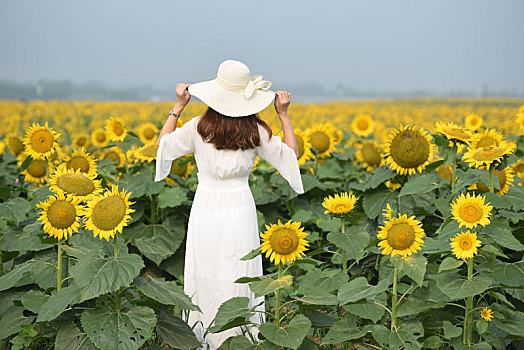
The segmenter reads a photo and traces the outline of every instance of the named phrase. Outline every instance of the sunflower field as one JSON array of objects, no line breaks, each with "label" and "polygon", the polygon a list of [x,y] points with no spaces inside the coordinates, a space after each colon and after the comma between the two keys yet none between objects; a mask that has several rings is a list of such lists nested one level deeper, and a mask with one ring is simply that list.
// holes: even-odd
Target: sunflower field
[{"label": "sunflower field", "polygon": [[[377,100],[315,104],[291,104],[289,111],[299,147],[299,160],[305,192],[299,196],[269,163],[257,158],[249,181],[257,207],[261,246],[245,253],[244,260],[263,254],[264,276],[239,278],[236,283],[247,283],[256,296],[265,296],[267,323],[255,326],[248,321],[256,309],[243,296],[223,302],[207,332],[219,332],[240,325],[246,334],[227,339],[220,349],[524,349],[524,99],[431,99]],[[193,154],[174,160],[169,177],[154,183],[157,136],[173,103],[132,102],[0,101],[0,113],[4,125],[0,133],[0,349],[195,349],[200,345],[184,315],[201,309],[183,292],[185,234],[193,196],[198,185]],[[277,114],[270,108],[259,114],[278,135],[282,135]],[[206,105],[190,102],[181,119],[186,122],[205,111]],[[258,340],[250,333],[254,326],[259,329]]]}]

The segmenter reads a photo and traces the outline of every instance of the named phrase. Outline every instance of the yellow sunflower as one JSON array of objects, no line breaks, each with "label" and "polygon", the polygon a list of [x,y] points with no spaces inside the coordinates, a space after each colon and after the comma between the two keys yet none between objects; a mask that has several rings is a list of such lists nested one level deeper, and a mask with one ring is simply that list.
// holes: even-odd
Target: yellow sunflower
[{"label": "yellow sunflower", "polygon": [[334,194],[334,196],[329,196],[324,198],[322,205],[326,210],[325,210],[324,214],[330,213],[336,215],[341,215],[349,213],[353,209],[356,202],[358,198],[354,196],[352,192],[346,193],[348,192],[343,192],[339,194]]},{"label": "yellow sunflower", "polygon": [[304,238],[308,236],[308,234],[303,232],[303,227],[300,227],[301,222],[295,222],[289,221],[283,225],[279,219],[277,224],[265,225],[266,231],[260,234],[263,240],[263,242],[260,247],[261,252],[266,254],[266,258],[269,257],[271,262],[274,262],[275,265],[284,264],[288,262],[293,263],[296,259],[300,259],[305,256],[304,251],[308,249],[309,242]]},{"label": "yellow sunflower", "polygon": [[150,163],[152,161],[156,159],[157,152],[158,148],[158,146],[155,142],[151,142],[141,147],[137,150],[136,150],[134,154],[137,160]]},{"label": "yellow sunflower", "polygon": [[401,126],[400,129],[396,129],[388,134],[388,136],[385,147],[385,163],[390,166],[391,170],[395,171],[402,175],[411,175],[416,173],[417,171],[422,172],[433,157],[434,150],[434,146],[431,142],[431,136],[425,131],[414,126]]},{"label": "yellow sunflower", "polygon": [[373,121],[369,115],[368,115],[362,114],[364,115],[359,115],[353,119],[351,125],[352,132],[359,136],[366,137],[372,133],[374,129],[375,122]]},{"label": "yellow sunflower", "polygon": [[[34,159],[32,157],[29,166],[19,174],[24,175],[25,181],[32,182],[40,185],[46,182],[47,174],[51,172],[51,165],[47,163],[45,159]],[[23,152],[18,155],[17,161],[17,165],[21,166],[23,162],[27,157],[29,153]]]},{"label": "yellow sunflower", "polygon": [[90,139],[90,135],[82,133],[78,133],[80,134],[75,134],[72,138],[72,146],[76,148],[83,148],[88,149],[90,145],[91,141]]},{"label": "yellow sunflower", "polygon": [[492,321],[493,315],[493,311],[489,308],[485,307],[481,312],[481,317],[485,320],[489,322]]},{"label": "yellow sunflower", "polygon": [[524,112],[522,113],[517,114],[516,121],[518,125],[520,128],[521,133],[524,133]]},{"label": "yellow sunflower", "polygon": [[[510,165],[503,170],[493,169],[493,174],[499,180],[494,182],[494,192],[500,195],[505,195],[508,191],[510,186],[513,186],[513,182],[514,180],[515,174]],[[468,189],[472,190],[477,189],[483,192],[489,192],[488,184],[487,186],[484,182],[479,182],[479,183],[471,185]],[[497,182],[499,186],[497,188]]]},{"label": "yellow sunflower", "polygon": [[91,143],[96,146],[99,147],[104,147],[108,144],[109,140],[109,138],[105,131],[101,128],[96,128],[91,134]]},{"label": "yellow sunflower", "polygon": [[362,163],[366,171],[371,172],[376,168],[384,164],[384,160],[381,154],[379,146],[375,141],[367,141],[362,143],[358,149],[355,153],[355,157],[358,163]]},{"label": "yellow sunflower", "polygon": [[42,209],[38,218],[44,226],[44,232],[53,237],[59,240],[63,238],[67,239],[68,237],[72,236],[73,232],[78,232],[80,216],[83,210],[83,206],[80,204],[80,200],[71,196],[65,196],[61,194],[52,195],[44,202],[39,202],[35,207]]},{"label": "yellow sunflower", "polygon": [[336,137],[334,131],[326,124],[317,124],[312,127],[305,130],[304,132],[312,147],[314,147],[318,152],[318,158],[325,158],[330,156],[335,149],[336,142],[335,141]]},{"label": "yellow sunflower", "polygon": [[24,144],[22,139],[15,134],[9,134],[5,139],[5,143],[7,147],[13,155],[17,156],[24,151]]},{"label": "yellow sunflower", "polygon": [[475,148],[488,147],[493,145],[498,146],[503,142],[503,136],[497,130],[493,129],[487,129],[474,135],[471,144],[470,142],[470,147]]},{"label": "yellow sunflower", "polygon": [[465,127],[466,129],[475,130],[479,129],[482,125],[483,123],[483,119],[479,116],[476,114],[472,113],[468,115],[467,115],[465,119]]},{"label": "yellow sunflower", "polygon": [[109,159],[112,161],[116,168],[119,168],[124,166],[125,165],[126,157],[124,151],[117,146],[114,146],[104,150],[100,158],[100,160]]},{"label": "yellow sunflower", "polygon": [[[516,176],[520,177],[523,181],[524,179],[524,163],[523,161],[519,159],[518,161],[512,164],[511,165],[512,169]],[[519,185],[522,185],[520,182]]]},{"label": "yellow sunflower", "polygon": [[477,253],[477,248],[481,246],[481,241],[477,239],[476,233],[470,233],[470,231],[466,231],[461,233],[450,239],[452,242],[450,243],[453,253],[457,259],[464,259],[473,258]]},{"label": "yellow sunflower", "polygon": [[[170,174],[177,175],[183,179],[188,179],[186,178],[190,175],[194,168],[194,162],[192,161],[187,162],[186,159],[190,157],[192,155],[188,155],[181,157],[172,161],[172,164],[170,170]],[[185,161],[185,166],[181,166],[183,162],[184,163]]]},{"label": "yellow sunflower", "polygon": [[407,214],[399,215],[395,218],[392,213],[390,208],[383,214],[386,220],[376,236],[381,240],[378,244],[378,247],[384,249],[381,254],[395,256],[395,255],[408,256],[419,251],[424,243],[422,239],[425,235],[421,222],[415,219],[415,216],[407,217]]},{"label": "yellow sunflower", "polygon": [[72,195],[82,200],[89,200],[100,193],[102,191],[101,186],[101,180],[96,180],[97,174],[83,173],[78,169],[74,170],[63,167],[59,167],[54,171],[49,180],[50,190],[56,193]]},{"label": "yellow sunflower", "polygon": [[[307,160],[315,158],[311,150],[312,145],[309,141],[307,136],[304,132],[299,129],[294,129],[294,132],[297,143],[299,154],[297,159],[298,161],[298,165],[300,166],[306,163]],[[283,132],[281,131],[278,135],[283,139]],[[255,167],[252,168],[255,169]]]},{"label": "yellow sunflower", "polygon": [[50,129],[47,122],[42,126],[37,123],[33,123],[33,125],[26,130],[26,135],[23,141],[25,148],[26,152],[31,155],[33,159],[49,159],[58,144],[55,140],[61,135]]},{"label": "yellow sunflower", "polygon": [[61,166],[74,170],[79,169],[82,173],[97,174],[96,166],[97,167],[96,161],[92,155],[86,152],[86,151],[83,147],[79,150],[75,150],[69,155],[65,157],[64,162]]},{"label": "yellow sunflower", "polygon": [[488,204],[490,203],[485,203],[485,197],[481,195],[477,196],[468,192],[467,195],[462,194],[451,204],[452,208],[452,217],[458,222],[460,227],[464,226],[469,229],[474,228],[478,225],[485,226],[490,224],[490,219],[491,211],[493,207]]},{"label": "yellow sunflower", "polygon": [[463,156],[463,160],[468,163],[470,167],[478,168],[484,166],[489,169],[489,168],[493,163],[497,163],[501,161],[503,157],[509,154],[514,153],[516,149],[516,145],[508,142],[504,142],[497,146],[494,145],[486,147],[475,148],[469,147]]},{"label": "yellow sunflower", "polygon": [[107,120],[105,130],[108,136],[110,141],[124,141],[125,138],[127,134],[127,132],[121,119],[122,118],[116,117],[111,117],[111,118]]},{"label": "yellow sunflower", "polygon": [[468,143],[473,139],[473,135],[470,131],[455,124],[451,122],[447,123],[442,122],[438,120],[435,124],[436,131],[444,136],[450,140],[463,142]]},{"label": "yellow sunflower", "polygon": [[135,210],[129,207],[136,202],[130,202],[129,199],[131,192],[127,193],[124,189],[121,193],[116,185],[111,185],[111,189],[109,189],[102,195],[98,195],[88,201],[83,213],[85,217],[85,224],[86,229],[93,231],[94,237],[99,236],[100,240],[103,238],[109,241],[109,237],[114,238],[116,233],[121,233],[123,229],[132,218],[129,214],[133,213]]},{"label": "yellow sunflower", "polygon": [[142,142],[145,144],[156,142],[158,137],[157,133],[160,131],[158,129],[154,124],[150,123],[142,123],[136,130],[136,132]]}]

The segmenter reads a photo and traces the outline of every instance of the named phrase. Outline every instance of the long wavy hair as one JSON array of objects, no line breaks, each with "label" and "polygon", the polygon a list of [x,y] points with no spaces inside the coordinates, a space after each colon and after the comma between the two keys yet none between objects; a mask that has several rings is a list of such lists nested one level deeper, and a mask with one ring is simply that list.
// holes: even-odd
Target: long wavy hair
[{"label": "long wavy hair", "polygon": [[268,124],[259,118],[258,114],[254,114],[242,117],[229,117],[222,114],[209,107],[197,124],[197,130],[206,142],[211,143],[219,150],[245,150],[256,147],[260,145],[260,137],[258,127],[260,125],[268,131],[270,140],[272,136],[272,131]]}]

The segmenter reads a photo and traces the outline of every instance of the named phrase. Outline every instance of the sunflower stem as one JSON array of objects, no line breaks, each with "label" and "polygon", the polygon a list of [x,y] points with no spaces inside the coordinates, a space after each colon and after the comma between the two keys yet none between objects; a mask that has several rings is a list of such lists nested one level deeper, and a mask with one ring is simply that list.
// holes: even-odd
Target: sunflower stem
[{"label": "sunflower stem", "polygon": [[395,266],[394,273],[393,289],[392,300],[391,321],[391,330],[392,332],[396,332],[396,323],[397,303],[397,286],[398,272],[398,268],[399,267]]},{"label": "sunflower stem", "polygon": [[[346,273],[347,273],[348,267],[347,268],[346,250],[342,248],[342,252],[343,272]],[[341,219],[341,231],[344,236],[345,230],[345,219],[343,216]]]},{"label": "sunflower stem", "polygon": [[118,239],[117,233],[116,235],[115,233],[114,240],[114,259],[117,259],[119,254]]},{"label": "sunflower stem", "polygon": [[[275,326],[278,327],[280,326],[280,290],[279,288],[276,292],[275,290],[276,299],[275,318]],[[278,279],[280,279],[282,276],[282,270],[283,266],[281,262],[279,265],[278,275]]]},{"label": "sunflower stem", "polygon": [[493,166],[492,164],[489,168],[489,190],[492,194],[494,192],[493,183]]},{"label": "sunflower stem", "polygon": [[58,245],[57,267],[57,290],[60,290],[62,286],[62,253],[61,240],[59,240]]},{"label": "sunflower stem", "polygon": [[[471,332],[472,326],[470,310],[472,309],[473,303],[473,296],[466,297],[465,304],[464,324],[463,329],[463,344],[471,344]],[[471,280],[473,273],[473,259],[471,258],[466,259],[467,271],[467,280]]]}]

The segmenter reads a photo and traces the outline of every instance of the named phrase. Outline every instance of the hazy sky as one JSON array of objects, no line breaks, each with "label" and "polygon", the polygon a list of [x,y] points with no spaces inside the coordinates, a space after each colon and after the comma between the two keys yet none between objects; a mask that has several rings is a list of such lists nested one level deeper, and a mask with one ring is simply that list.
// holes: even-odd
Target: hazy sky
[{"label": "hazy sky", "polygon": [[524,0],[446,0],[430,1],[412,0],[354,1],[258,0],[254,1],[98,0],[83,1],[61,0],[0,0],[0,79],[33,82],[42,79],[68,79],[75,82],[98,81],[114,86],[136,85],[146,83],[156,86],[174,85],[178,82],[195,82],[215,78],[219,63],[226,59],[239,59],[249,66],[252,74],[261,74],[274,84],[272,89],[282,85],[316,82],[329,87],[341,83],[350,88],[406,91],[416,89],[439,91],[459,90],[480,91],[484,83],[492,90],[501,89],[524,93]]}]

